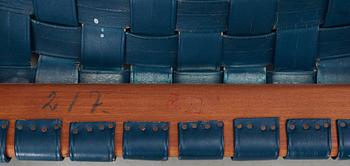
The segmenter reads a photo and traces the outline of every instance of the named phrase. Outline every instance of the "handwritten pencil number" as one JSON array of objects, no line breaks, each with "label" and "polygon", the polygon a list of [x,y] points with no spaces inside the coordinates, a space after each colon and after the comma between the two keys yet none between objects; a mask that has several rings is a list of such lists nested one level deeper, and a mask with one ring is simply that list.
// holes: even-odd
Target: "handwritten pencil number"
[{"label": "handwritten pencil number", "polygon": [[55,111],[57,109],[58,105],[57,103],[54,103],[54,99],[55,100],[57,95],[55,91],[53,91],[48,95],[47,99],[48,97],[48,102],[42,106],[42,109],[46,109],[50,111]]}]

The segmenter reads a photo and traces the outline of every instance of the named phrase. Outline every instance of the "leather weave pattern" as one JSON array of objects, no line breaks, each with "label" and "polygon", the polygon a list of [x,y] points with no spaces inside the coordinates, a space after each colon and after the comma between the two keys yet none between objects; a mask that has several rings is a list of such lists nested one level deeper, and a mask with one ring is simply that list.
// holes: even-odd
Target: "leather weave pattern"
[{"label": "leather weave pattern", "polygon": [[[98,1],[90,0],[0,0],[0,47],[2,51],[0,65],[0,82],[5,83],[13,82],[22,83],[30,82],[45,83],[127,83],[150,84],[164,83],[207,84],[217,83],[234,84],[315,84],[350,83],[350,42],[350,2],[346,0],[183,0],[102,0]],[[37,66],[35,58],[31,59],[33,53],[41,58]]]}]

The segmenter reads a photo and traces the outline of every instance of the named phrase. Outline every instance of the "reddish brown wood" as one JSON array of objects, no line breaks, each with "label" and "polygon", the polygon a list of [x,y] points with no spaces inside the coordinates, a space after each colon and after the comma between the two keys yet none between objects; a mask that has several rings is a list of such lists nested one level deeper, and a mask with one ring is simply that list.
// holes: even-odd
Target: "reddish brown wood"
[{"label": "reddish brown wood", "polygon": [[[116,151],[118,156],[122,156],[122,122],[127,121],[170,121],[170,156],[178,156],[177,139],[177,122],[182,121],[209,120],[223,120],[225,124],[225,156],[233,156],[233,141],[232,120],[236,118],[257,117],[279,117],[281,126],[281,146],[280,155],[285,156],[287,151],[285,129],[286,118],[332,118],[332,156],[336,156],[338,147],[335,124],[336,119],[350,118],[350,86],[341,85],[337,86],[323,86],[319,85],[307,86],[279,86],[275,85],[255,86],[201,85],[0,85],[0,119],[7,119],[11,120],[10,128],[8,136],[7,149],[8,155],[14,157],[14,122],[18,119],[39,119],[58,118],[64,121],[62,132],[62,152],[64,156],[68,156],[68,127],[70,122],[77,121],[112,121],[117,122],[116,139]],[[56,98],[52,101],[57,104],[57,109],[53,110],[43,109],[43,105],[49,101],[48,97],[51,92],[56,92]],[[96,100],[99,92],[101,96],[101,104],[92,112],[92,107]],[[76,94],[80,94],[70,112],[68,110]]]}]

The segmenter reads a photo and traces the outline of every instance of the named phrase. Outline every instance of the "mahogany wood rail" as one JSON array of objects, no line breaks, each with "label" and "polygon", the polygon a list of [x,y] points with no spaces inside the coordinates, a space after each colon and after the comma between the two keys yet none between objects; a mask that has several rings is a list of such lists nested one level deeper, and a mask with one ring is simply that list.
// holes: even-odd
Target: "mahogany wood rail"
[{"label": "mahogany wood rail", "polygon": [[0,88],[0,119],[10,120],[10,125],[6,151],[9,156],[14,157],[14,124],[17,119],[48,119],[57,118],[63,120],[62,137],[62,156],[68,156],[69,123],[79,121],[112,121],[117,122],[116,135],[116,156],[122,156],[122,123],[126,121],[170,121],[169,156],[178,156],[177,139],[177,122],[182,121],[211,120],[223,120],[225,124],[224,134],[225,144],[225,157],[233,157],[233,137],[232,120],[238,118],[275,117],[280,118],[280,156],[285,156],[287,152],[285,129],[285,121],[290,118],[332,118],[332,156],[337,156],[337,137],[335,121],[339,119],[350,119],[350,85],[339,85],[335,86],[327,85],[304,85],[300,86],[292,85],[281,86],[277,85],[250,86],[244,85],[235,86],[230,85],[29,85],[2,84]]}]

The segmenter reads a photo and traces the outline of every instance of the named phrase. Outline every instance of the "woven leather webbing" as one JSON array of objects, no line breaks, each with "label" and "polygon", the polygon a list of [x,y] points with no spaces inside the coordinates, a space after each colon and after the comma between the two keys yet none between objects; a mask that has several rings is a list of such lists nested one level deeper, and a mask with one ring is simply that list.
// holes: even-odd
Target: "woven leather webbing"
[{"label": "woven leather webbing", "polygon": [[0,0],[0,82],[72,83],[195,83],[260,84],[270,83],[279,84],[319,83],[323,84],[334,83],[350,83],[350,0],[178,0],[36,0]]}]

